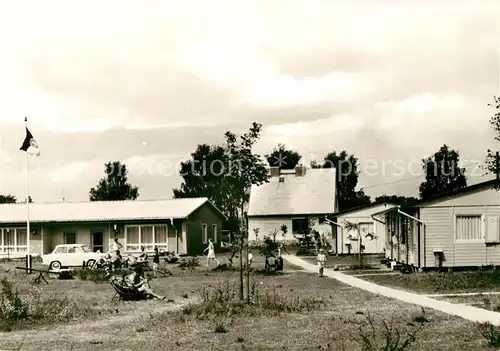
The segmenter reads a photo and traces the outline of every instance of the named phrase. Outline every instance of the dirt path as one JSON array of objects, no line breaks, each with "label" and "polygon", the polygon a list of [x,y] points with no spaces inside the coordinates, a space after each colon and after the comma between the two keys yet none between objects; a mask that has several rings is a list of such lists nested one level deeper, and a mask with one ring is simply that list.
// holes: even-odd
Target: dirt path
[{"label": "dirt path", "polygon": [[[324,269],[324,275],[342,282],[351,286],[365,290],[370,292],[416,305],[440,311],[452,315],[458,316],[471,321],[483,323],[487,322],[500,327],[500,313],[462,304],[448,302],[431,298],[427,296],[391,288],[372,283],[353,276],[347,275],[331,269]],[[292,255],[283,255],[283,258],[292,264],[303,268],[311,272],[317,273],[317,266],[307,262],[299,257]]]},{"label": "dirt path", "polygon": [[186,299],[181,302],[171,303],[160,301],[150,301],[127,313],[112,316],[102,317],[96,320],[87,320],[82,322],[63,325],[51,326],[50,329],[22,330],[11,332],[4,332],[0,333],[0,350],[12,349],[14,344],[17,350],[22,344],[21,350],[36,348],[39,342],[51,340],[52,341],[61,340],[78,343],[84,342],[95,343],[99,343],[111,340],[115,337],[113,330],[121,326],[134,321],[144,319],[149,319],[156,314],[179,310],[184,306],[190,303],[196,302],[196,299]]}]

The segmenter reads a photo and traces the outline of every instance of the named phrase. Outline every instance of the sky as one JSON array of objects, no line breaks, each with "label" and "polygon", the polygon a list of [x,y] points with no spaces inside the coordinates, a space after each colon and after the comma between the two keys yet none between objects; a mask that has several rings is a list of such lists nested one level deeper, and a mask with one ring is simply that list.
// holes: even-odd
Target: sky
[{"label": "sky", "polygon": [[291,0],[131,1],[119,0],[20,1],[0,3],[0,168],[0,193],[25,198],[25,154],[19,149],[25,136],[24,117],[42,153],[39,158],[29,158],[29,190],[34,202],[87,201],[89,189],[104,175],[104,163],[116,159],[128,165],[130,181],[139,187],[140,199],[172,198],[172,188],[179,186],[178,166],[200,143],[221,144],[225,130],[244,133],[255,120],[265,128],[255,151],[265,155],[279,143],[298,151],[306,164],[332,151],[346,150],[359,158],[361,172],[358,185],[373,197],[384,194],[415,195],[422,180],[420,160],[437,151],[443,143],[459,151],[472,184],[485,179],[477,166],[484,160],[487,148],[500,149],[488,122],[494,111],[488,105],[500,91],[500,1],[377,1]]}]

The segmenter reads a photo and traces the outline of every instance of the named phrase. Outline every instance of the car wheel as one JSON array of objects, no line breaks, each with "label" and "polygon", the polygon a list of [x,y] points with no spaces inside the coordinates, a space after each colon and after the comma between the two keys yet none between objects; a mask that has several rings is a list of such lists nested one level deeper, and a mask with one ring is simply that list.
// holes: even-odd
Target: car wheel
[{"label": "car wheel", "polygon": [[54,261],[50,263],[49,268],[51,270],[57,270],[61,269],[61,265],[62,266],[60,262],[58,261]]},{"label": "car wheel", "polygon": [[91,259],[86,262],[86,267],[89,268],[94,268],[94,267],[96,263],[97,262],[93,259]]}]

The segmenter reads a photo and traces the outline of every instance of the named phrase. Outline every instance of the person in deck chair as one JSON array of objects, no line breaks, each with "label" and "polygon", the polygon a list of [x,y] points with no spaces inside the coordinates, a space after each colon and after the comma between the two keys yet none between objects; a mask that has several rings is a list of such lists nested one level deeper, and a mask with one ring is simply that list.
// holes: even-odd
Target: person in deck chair
[{"label": "person in deck chair", "polygon": [[148,282],[148,281],[145,277],[144,279],[143,271],[142,267],[138,266],[136,266],[133,273],[131,274],[127,277],[130,282],[139,290],[137,291],[142,291],[147,294],[147,295],[157,299],[161,300],[165,299],[165,296],[161,296],[154,293]]},{"label": "person in deck chair", "polygon": [[319,271],[319,276],[322,277],[323,277],[324,268],[327,260],[327,258],[325,254],[323,249],[320,249],[318,255],[317,254],[317,259]]}]

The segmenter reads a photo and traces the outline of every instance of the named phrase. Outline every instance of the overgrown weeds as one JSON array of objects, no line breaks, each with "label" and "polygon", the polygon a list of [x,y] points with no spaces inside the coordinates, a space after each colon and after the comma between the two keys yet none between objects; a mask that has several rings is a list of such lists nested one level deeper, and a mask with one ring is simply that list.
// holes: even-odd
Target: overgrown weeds
[{"label": "overgrown weeds", "polygon": [[192,258],[184,259],[183,259],[179,262],[178,267],[184,270],[187,269],[189,269],[194,270],[196,266],[197,267],[200,266],[199,259],[198,257],[190,257]]},{"label": "overgrown weeds", "polygon": [[[85,281],[91,281],[96,283],[100,283],[107,282],[109,279],[109,275],[105,270],[99,269],[82,269],[84,270],[79,270],[75,271],[74,276],[79,279]],[[124,274],[126,272],[117,272],[113,273],[119,275],[120,273]]]},{"label": "overgrown weeds", "polygon": [[409,349],[417,340],[417,336],[423,327],[426,320],[424,319],[414,317],[405,327],[397,327],[391,322],[384,320],[379,324],[376,324],[372,317],[368,313],[366,322],[358,327],[358,335],[351,335],[351,337],[359,346],[362,351],[404,351]]},{"label": "overgrown weeds", "polygon": [[27,296],[21,296],[16,288],[5,278],[1,280],[2,290],[0,296],[0,330],[4,331],[8,331],[28,325],[40,323],[51,323],[65,321],[75,317],[78,312],[77,304],[69,302],[66,298],[53,297],[49,299],[42,299],[39,289],[32,288]]},{"label": "overgrown weeds", "polygon": [[479,331],[484,338],[488,341],[488,346],[496,348],[500,348],[500,327],[495,326],[490,323],[482,323],[478,325],[478,327]]},{"label": "overgrown weeds", "polygon": [[255,283],[251,284],[250,302],[240,300],[239,295],[239,285],[235,283],[226,282],[220,283],[215,287],[203,289],[201,295],[201,302],[196,304],[190,304],[184,307],[181,312],[181,321],[192,319],[211,322],[215,329],[220,330],[231,324],[234,318],[241,316],[260,316],[264,315],[269,316],[279,315],[285,313],[297,313],[310,312],[319,308],[324,305],[323,301],[308,297],[296,296],[286,296],[276,290],[267,290],[261,291]]}]

